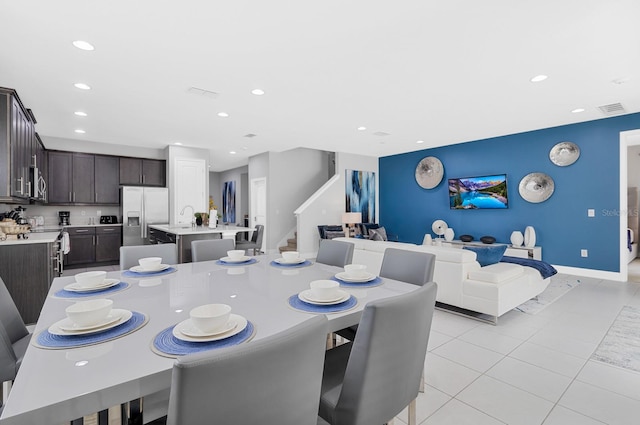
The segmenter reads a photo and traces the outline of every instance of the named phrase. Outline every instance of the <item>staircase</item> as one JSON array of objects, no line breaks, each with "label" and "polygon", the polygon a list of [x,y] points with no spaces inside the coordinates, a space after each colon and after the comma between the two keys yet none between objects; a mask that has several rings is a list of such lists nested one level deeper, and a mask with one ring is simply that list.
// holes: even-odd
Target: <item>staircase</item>
[{"label": "staircase", "polygon": [[284,251],[297,251],[297,232],[295,232],[294,238],[288,239],[287,240],[287,244],[286,246],[282,246],[278,248],[280,253]]}]

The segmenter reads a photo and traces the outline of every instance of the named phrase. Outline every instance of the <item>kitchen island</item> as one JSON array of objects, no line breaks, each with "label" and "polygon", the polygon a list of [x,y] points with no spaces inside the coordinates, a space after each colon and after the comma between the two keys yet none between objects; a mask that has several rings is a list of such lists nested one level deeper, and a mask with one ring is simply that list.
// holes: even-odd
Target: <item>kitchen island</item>
[{"label": "kitchen island", "polygon": [[244,227],[232,225],[220,225],[214,228],[203,226],[197,226],[173,225],[163,224],[165,225],[149,225],[149,241],[151,244],[164,243],[176,243],[178,247],[178,259],[179,263],[184,263],[191,262],[191,242],[197,240],[226,238],[235,240],[238,233],[243,232],[253,232],[255,228]]}]

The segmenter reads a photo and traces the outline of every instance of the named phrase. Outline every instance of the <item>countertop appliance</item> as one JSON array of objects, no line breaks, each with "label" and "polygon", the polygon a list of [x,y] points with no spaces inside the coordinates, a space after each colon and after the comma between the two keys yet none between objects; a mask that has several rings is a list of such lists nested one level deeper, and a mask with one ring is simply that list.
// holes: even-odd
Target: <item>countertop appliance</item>
[{"label": "countertop appliance", "polygon": [[114,215],[104,215],[100,217],[100,224],[118,224],[118,217]]},{"label": "countertop appliance", "polygon": [[59,218],[59,225],[64,226],[70,225],[70,212],[68,211],[60,211],[58,212]]},{"label": "countertop appliance", "polygon": [[123,222],[123,244],[124,246],[149,244],[148,237],[148,224],[165,224],[169,222],[169,203],[168,188],[128,186],[124,186],[120,188],[120,202],[121,214]]}]

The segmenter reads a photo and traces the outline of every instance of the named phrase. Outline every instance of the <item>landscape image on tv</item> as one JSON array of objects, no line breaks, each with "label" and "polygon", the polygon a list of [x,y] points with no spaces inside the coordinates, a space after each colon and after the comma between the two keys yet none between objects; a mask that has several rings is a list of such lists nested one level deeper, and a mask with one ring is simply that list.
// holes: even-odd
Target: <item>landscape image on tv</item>
[{"label": "landscape image on tv", "polygon": [[496,175],[448,179],[450,209],[504,209],[508,207],[506,174]]}]

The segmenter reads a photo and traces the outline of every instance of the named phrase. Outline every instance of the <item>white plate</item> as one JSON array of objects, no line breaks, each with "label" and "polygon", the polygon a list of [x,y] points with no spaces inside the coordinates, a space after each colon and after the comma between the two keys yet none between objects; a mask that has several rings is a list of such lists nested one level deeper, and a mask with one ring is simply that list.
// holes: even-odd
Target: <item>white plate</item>
[{"label": "white plate", "polygon": [[341,280],[348,282],[358,282],[362,283],[371,281],[375,279],[376,275],[372,273],[366,272],[365,276],[361,278],[355,278],[351,277],[345,272],[340,272],[335,275],[335,277]]},{"label": "white plate", "polygon": [[132,312],[124,309],[112,309],[112,310],[109,316],[99,323],[91,326],[81,326],[77,325],[68,318],[59,321],[50,326],[48,330],[51,334],[68,336],[71,335],[80,335],[103,331],[110,329],[129,320],[132,316]]},{"label": "white plate", "polygon": [[162,264],[153,269],[145,269],[138,265],[139,266],[134,266],[130,268],[130,271],[137,273],[143,274],[146,273],[153,273],[165,270],[171,267],[171,266],[166,264]]},{"label": "white plate", "polygon": [[311,295],[311,289],[308,289],[298,294],[298,298],[304,302],[319,305],[327,305],[338,304],[345,301],[349,299],[350,295],[348,292],[340,289],[338,291],[339,295],[333,299],[329,300],[319,300],[315,298]]},{"label": "white plate", "polygon": [[120,283],[120,279],[105,279],[102,284],[92,287],[82,287],[76,282],[65,286],[64,289],[65,290],[73,292],[90,292],[107,289]]},{"label": "white plate", "polygon": [[247,319],[242,316],[235,314],[231,314],[230,317],[229,322],[235,322],[237,326],[226,332],[208,336],[195,337],[186,335],[183,330],[189,333],[197,331],[194,325],[192,323],[190,318],[177,324],[173,329],[173,336],[181,340],[191,342],[207,342],[219,340],[227,338],[237,334],[244,330],[248,324]]},{"label": "white plate", "polygon": [[237,327],[237,321],[230,318],[224,327],[218,330],[211,332],[205,332],[201,330],[194,326],[190,319],[185,325],[180,327],[179,331],[184,335],[191,337],[199,338],[219,335],[231,331]]},{"label": "white plate", "polygon": [[249,261],[252,258],[249,256],[242,256],[241,258],[237,259],[233,259],[230,257],[224,257],[220,258],[220,261],[224,263],[241,263]]},{"label": "white plate", "polygon": [[296,264],[300,264],[306,261],[306,259],[301,257],[298,258],[293,260],[287,260],[283,258],[278,258],[273,261],[277,263],[277,264],[290,265]]}]

